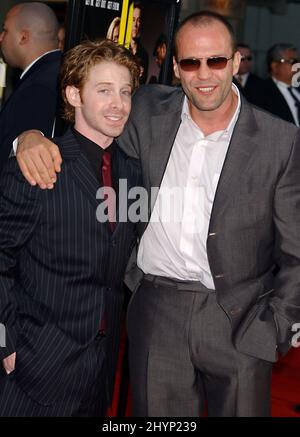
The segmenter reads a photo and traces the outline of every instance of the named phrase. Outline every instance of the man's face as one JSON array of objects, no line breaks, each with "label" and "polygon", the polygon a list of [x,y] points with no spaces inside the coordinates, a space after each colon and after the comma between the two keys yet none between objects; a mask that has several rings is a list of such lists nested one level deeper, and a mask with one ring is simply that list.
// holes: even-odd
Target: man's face
[{"label": "man's face", "polygon": [[[189,100],[189,105],[191,114],[194,119],[200,116],[203,111],[211,111],[226,110],[232,103],[232,76],[238,72],[240,59],[240,55],[237,51],[232,59],[228,61],[226,67],[219,70],[215,70],[208,67],[205,59],[202,59],[200,67],[194,71],[184,71],[174,58],[174,70],[176,77],[180,79],[183,88]],[[177,44],[178,61],[187,58],[200,58],[221,57],[231,58],[233,55],[233,51],[229,32],[223,24],[215,21],[208,25],[202,26],[195,26],[188,23],[181,29],[178,35]]]},{"label": "man's face", "polygon": [[[76,105],[69,100],[72,105],[75,106],[75,127],[83,134],[98,144],[104,146],[108,146],[114,138],[119,136],[122,132],[127,121],[131,108],[131,78],[129,70],[125,67],[112,62],[105,61],[94,66],[90,69],[87,80],[80,95]],[[76,88],[70,87],[74,91]]]},{"label": "man's face", "polygon": [[8,13],[5,19],[2,31],[0,35],[0,41],[1,51],[3,56],[6,63],[12,67],[19,67],[19,44],[18,44],[20,37],[20,31],[16,27],[16,22],[17,8],[12,8]]},{"label": "man's face", "polygon": [[134,39],[139,37],[140,36],[141,18],[141,9],[139,8],[134,8],[133,11],[133,17],[132,28],[131,37]]},{"label": "man's face", "polygon": [[239,69],[238,74],[245,74],[250,72],[251,71],[252,63],[252,54],[250,49],[249,48],[241,47],[238,46],[237,49],[240,52],[241,56],[241,61]]},{"label": "man's face", "polygon": [[295,73],[292,69],[293,64],[292,63],[292,62],[297,60],[298,58],[298,54],[296,50],[287,49],[282,52],[282,55],[281,60],[284,62],[272,62],[271,66],[272,72],[272,76],[276,78],[276,79],[285,83],[289,85],[291,85],[292,80],[293,76]]}]

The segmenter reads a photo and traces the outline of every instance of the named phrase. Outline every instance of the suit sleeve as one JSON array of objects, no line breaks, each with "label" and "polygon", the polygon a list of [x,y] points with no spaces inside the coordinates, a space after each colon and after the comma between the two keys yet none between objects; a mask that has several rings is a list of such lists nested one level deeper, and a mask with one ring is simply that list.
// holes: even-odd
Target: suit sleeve
[{"label": "suit sleeve", "polygon": [[300,166],[300,130],[298,130],[294,140],[288,162],[279,179],[276,187],[274,201],[274,215],[276,251],[275,252],[277,262],[279,269],[275,279],[275,291],[274,295],[270,301],[270,305],[273,312],[277,329],[278,341],[278,348],[281,353],[286,353],[290,346],[290,341],[293,334],[292,328],[293,324],[300,322]]},{"label": "suit sleeve", "polygon": [[0,322],[5,326],[5,347],[0,347],[0,360],[1,360],[15,351],[19,328],[18,319],[18,309],[15,292],[15,280],[18,255],[26,243],[31,237],[39,221],[41,209],[38,198],[38,188],[29,185],[21,174],[15,159],[11,158],[3,171],[0,181]]},{"label": "suit sleeve", "polygon": [[47,136],[51,136],[57,107],[57,95],[48,87],[40,85],[33,85],[20,92],[20,94],[17,111],[20,117],[17,123],[21,134],[26,129],[32,129],[34,128],[42,131]]},{"label": "suit sleeve", "polygon": [[18,91],[17,95],[6,119],[7,125],[5,128],[6,134],[3,140],[2,146],[9,152],[11,150],[13,141],[23,132],[30,129],[36,129],[42,131],[45,136],[51,137],[53,129],[57,107],[57,95],[49,88],[42,85],[37,84],[26,87],[24,90]]}]

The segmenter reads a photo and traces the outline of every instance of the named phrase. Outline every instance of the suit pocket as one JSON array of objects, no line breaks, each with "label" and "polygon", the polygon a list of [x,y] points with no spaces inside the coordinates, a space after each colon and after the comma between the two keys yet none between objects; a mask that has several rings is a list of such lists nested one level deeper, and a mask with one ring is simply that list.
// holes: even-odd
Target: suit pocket
[{"label": "suit pocket", "polygon": [[268,305],[268,296],[254,305],[245,317],[237,331],[234,340],[236,348],[241,352],[269,362],[273,362],[277,361],[277,331],[273,313],[272,312]]},{"label": "suit pocket", "polygon": [[27,333],[21,333],[17,350],[17,356],[15,372],[16,383],[32,398],[42,405],[50,405],[60,399],[63,392],[71,388],[74,378],[79,377],[82,356],[86,350],[53,324],[47,324],[42,327],[34,324],[27,328]]}]

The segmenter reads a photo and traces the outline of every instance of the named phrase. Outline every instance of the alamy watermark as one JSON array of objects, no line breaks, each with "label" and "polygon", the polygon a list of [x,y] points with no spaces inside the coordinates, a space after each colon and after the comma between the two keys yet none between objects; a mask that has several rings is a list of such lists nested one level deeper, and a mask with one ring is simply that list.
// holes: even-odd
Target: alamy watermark
[{"label": "alamy watermark", "polygon": [[297,63],[292,66],[292,71],[295,72],[292,79],[292,86],[295,87],[299,87],[300,85],[300,63]]},{"label": "alamy watermark", "polygon": [[291,344],[293,347],[298,348],[300,345],[300,323],[295,323],[292,327],[292,332],[296,332],[296,334],[292,337]]},{"label": "alamy watermark", "polygon": [[133,187],[128,190],[127,179],[119,179],[119,190],[118,197],[112,187],[100,187],[96,194],[96,199],[100,201],[96,211],[96,217],[99,223],[103,223],[109,221],[108,206],[114,211],[118,210],[118,222],[130,222],[135,223],[139,222],[164,223],[175,223],[188,224],[187,228],[190,233],[198,233],[202,231],[204,225],[203,211],[209,195],[204,186],[170,187],[151,187],[150,194],[144,187],[138,186]]}]

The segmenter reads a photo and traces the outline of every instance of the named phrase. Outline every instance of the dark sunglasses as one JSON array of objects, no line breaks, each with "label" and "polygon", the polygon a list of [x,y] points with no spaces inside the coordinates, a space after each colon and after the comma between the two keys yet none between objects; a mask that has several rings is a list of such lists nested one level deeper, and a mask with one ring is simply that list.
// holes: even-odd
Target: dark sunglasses
[{"label": "dark sunglasses", "polygon": [[252,59],[252,56],[248,55],[250,56],[241,56],[241,61],[246,61],[244,60],[251,61],[252,61],[253,57]]},{"label": "dark sunglasses", "polygon": [[207,66],[211,69],[215,70],[219,70],[224,69],[227,65],[228,61],[232,59],[234,55],[232,55],[232,56],[228,58],[220,56],[221,57],[199,58],[187,58],[179,60],[178,63],[183,71],[190,72],[195,71],[199,69],[202,61],[206,59]]},{"label": "dark sunglasses", "polygon": [[299,62],[299,60],[295,58],[285,59],[283,58],[274,62],[283,63],[290,63],[288,64],[293,65]]}]

